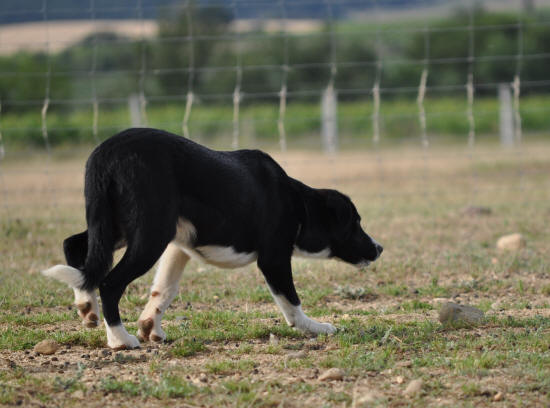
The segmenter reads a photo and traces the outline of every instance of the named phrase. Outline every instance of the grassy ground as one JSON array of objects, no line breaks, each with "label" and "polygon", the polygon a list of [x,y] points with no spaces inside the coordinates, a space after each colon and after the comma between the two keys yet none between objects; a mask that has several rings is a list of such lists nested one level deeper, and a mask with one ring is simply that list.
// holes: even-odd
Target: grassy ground
[{"label": "grassy ground", "polygon": [[[306,312],[319,320],[333,322],[340,330],[335,336],[310,337],[288,328],[274,305],[256,266],[230,271],[191,262],[186,269],[180,293],[165,317],[167,344],[143,344],[142,350],[113,353],[107,350],[104,328],[82,329],[68,287],[43,278],[38,271],[62,261],[61,241],[67,235],[83,230],[82,172],[85,155],[67,158],[37,156],[2,163],[0,185],[0,405],[89,407],[120,406],[351,407],[368,406],[547,406],[550,402],[550,233],[546,222],[550,214],[550,146],[526,143],[521,150],[504,150],[491,146],[421,150],[403,148],[370,152],[344,152],[334,157],[298,152],[274,155],[290,174],[312,185],[336,187],[354,198],[369,233],[385,246],[383,257],[363,273],[339,262],[294,260],[294,277]],[[485,310],[488,320],[479,327],[444,328],[437,320],[438,305],[442,299],[473,305]],[[146,301],[152,273],[130,285],[120,306],[129,331],[136,333],[135,322]],[[498,236],[519,231],[526,237],[527,247],[516,253],[499,253],[494,246]],[[55,338],[63,346],[54,356],[36,356],[31,347],[44,338]],[[331,367],[343,368],[344,380],[320,381],[318,376]],[[403,395],[408,382],[415,379],[424,381],[420,392],[412,396]],[[469,205],[489,207],[489,215],[463,211]]]}]

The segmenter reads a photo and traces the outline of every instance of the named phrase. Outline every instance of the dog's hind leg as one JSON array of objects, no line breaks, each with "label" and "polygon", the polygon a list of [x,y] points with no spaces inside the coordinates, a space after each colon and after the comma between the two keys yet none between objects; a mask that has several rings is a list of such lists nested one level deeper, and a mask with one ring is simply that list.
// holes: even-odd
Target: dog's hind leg
[{"label": "dog's hind leg", "polygon": [[[84,290],[73,288],[75,300],[75,305],[82,320],[82,324],[87,327],[96,327],[99,322],[99,307],[96,294],[94,290]],[[81,270],[84,266],[88,249],[88,231],[71,236],[64,240],[63,246],[66,259],[68,265]]]},{"label": "dog's hind leg", "polygon": [[138,277],[146,273],[154,264],[162,254],[171,238],[169,228],[160,233],[163,229],[159,226],[152,231],[142,230],[128,242],[128,248],[120,261],[100,284],[99,288],[107,334],[108,346],[113,349],[129,349],[139,347],[139,342],[136,337],[128,333],[121,322],[118,304],[127,285]]},{"label": "dog's hind leg", "polygon": [[275,257],[270,257],[267,259],[259,257],[258,261],[258,265],[264,275],[271,293],[276,303],[283,314],[288,325],[302,331],[318,334],[324,333],[329,334],[336,332],[336,328],[332,325],[328,323],[320,323],[306,316],[302,310],[300,300],[296,292],[292,277],[291,263],[289,255],[288,260],[282,260]]},{"label": "dog's hind leg", "polygon": [[178,292],[178,285],[184,268],[189,258],[182,250],[170,242],[160,259],[152,286],[149,300],[138,320],[138,338],[143,341],[151,340],[159,342],[166,340],[166,335],[161,326],[161,320],[165,311]]}]

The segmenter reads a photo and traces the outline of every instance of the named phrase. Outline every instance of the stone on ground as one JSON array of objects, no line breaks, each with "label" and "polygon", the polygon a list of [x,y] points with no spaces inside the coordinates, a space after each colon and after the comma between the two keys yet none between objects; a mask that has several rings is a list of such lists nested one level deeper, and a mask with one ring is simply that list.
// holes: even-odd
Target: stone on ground
[{"label": "stone on ground", "polygon": [[318,379],[322,381],[331,380],[342,380],[344,376],[344,371],[339,368],[331,368],[320,375]]},{"label": "stone on ground", "polygon": [[45,339],[35,345],[33,350],[37,353],[45,355],[49,355],[53,354],[59,349],[59,345],[55,340],[49,339]]},{"label": "stone on ground", "polygon": [[496,245],[499,250],[503,250],[516,251],[524,247],[526,243],[525,238],[519,233],[512,234],[506,235],[499,238]]},{"label": "stone on ground", "polygon": [[463,322],[469,324],[474,325],[482,323],[484,319],[484,312],[476,308],[471,306],[458,304],[453,302],[443,303],[439,312],[439,321],[443,324]]},{"label": "stone on ground", "polygon": [[501,392],[498,392],[494,395],[493,400],[495,401],[499,401],[503,400],[504,396],[505,395]]},{"label": "stone on ground", "polygon": [[405,389],[403,393],[404,395],[409,396],[413,396],[420,392],[422,388],[424,382],[420,379],[415,379],[410,382]]}]

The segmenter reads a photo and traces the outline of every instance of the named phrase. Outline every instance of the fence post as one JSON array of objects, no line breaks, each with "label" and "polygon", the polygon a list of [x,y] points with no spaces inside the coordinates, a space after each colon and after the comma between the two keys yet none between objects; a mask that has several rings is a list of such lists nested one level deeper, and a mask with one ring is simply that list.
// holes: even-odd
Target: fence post
[{"label": "fence post", "polygon": [[514,124],[514,118],[510,85],[507,83],[501,83],[498,87],[498,95],[500,108],[499,113],[500,142],[503,147],[510,147],[514,146],[514,135],[515,131]]},{"label": "fence post", "polygon": [[131,127],[139,127],[143,126],[144,121],[143,120],[142,113],[140,95],[133,93],[128,98],[128,107],[130,115]]},{"label": "fence post", "polygon": [[321,122],[322,127],[321,131],[323,150],[327,153],[332,154],[336,152],[338,148],[338,139],[337,116],[337,94],[331,82],[323,93],[321,104]]}]

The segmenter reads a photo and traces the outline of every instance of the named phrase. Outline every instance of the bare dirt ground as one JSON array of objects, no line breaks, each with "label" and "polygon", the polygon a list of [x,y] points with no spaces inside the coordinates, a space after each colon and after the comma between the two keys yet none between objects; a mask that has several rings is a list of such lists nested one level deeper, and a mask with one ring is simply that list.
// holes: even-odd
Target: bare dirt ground
[{"label": "bare dirt ground", "polygon": [[[355,201],[367,231],[385,246],[383,257],[364,272],[334,261],[293,261],[295,280],[307,314],[338,326],[337,335],[312,337],[286,327],[255,265],[230,272],[192,262],[186,269],[180,292],[164,321],[169,340],[164,344],[144,343],[139,350],[114,352],[106,348],[104,328],[83,329],[72,305],[72,291],[39,275],[40,270],[63,261],[62,238],[85,229],[82,192],[84,154],[68,159],[40,155],[1,163],[0,194],[0,405],[47,406],[188,406],[316,407],[405,406],[547,406],[550,402],[550,305],[549,230],[546,222],[550,214],[550,146],[526,143],[520,150],[503,150],[494,146],[479,146],[469,151],[455,146],[425,151],[408,147],[377,151],[343,152],[332,157],[306,151],[273,154],[289,174],[313,186],[339,188]],[[473,305],[484,311],[487,319],[479,326],[445,327],[437,321],[439,305],[447,301]],[[147,299],[151,272],[130,285],[120,306],[130,332]],[[523,233],[527,246],[517,251],[499,252],[494,245],[499,236],[514,232]],[[61,345],[55,354],[46,356],[35,353],[32,346],[45,338],[54,339]],[[341,368],[342,378],[324,381],[319,377],[330,368]],[[406,391],[412,380],[421,380],[418,391]]]}]

